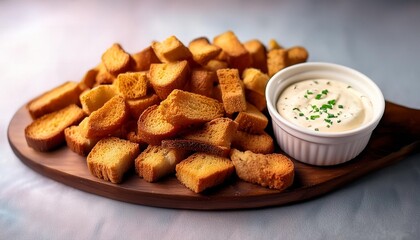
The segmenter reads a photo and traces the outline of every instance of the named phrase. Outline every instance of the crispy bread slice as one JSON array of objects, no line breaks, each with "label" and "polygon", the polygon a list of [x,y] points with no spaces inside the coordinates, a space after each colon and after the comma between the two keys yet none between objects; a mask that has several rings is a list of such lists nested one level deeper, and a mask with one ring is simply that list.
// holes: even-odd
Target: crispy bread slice
[{"label": "crispy bread slice", "polygon": [[161,42],[153,42],[151,46],[156,54],[160,61],[165,63],[184,60],[188,60],[192,58],[192,55],[190,51],[178,38],[174,36],[171,36]]},{"label": "crispy bread slice", "polygon": [[175,89],[183,89],[185,86],[187,81],[187,77],[189,73],[189,66],[187,61],[179,61],[175,62],[156,64],[152,64],[150,68],[149,75],[150,82],[157,95],[163,100]]},{"label": "crispy bread slice", "polygon": [[267,59],[268,74],[270,78],[271,77],[276,73],[284,68],[288,66],[287,59],[287,50],[285,49],[273,49],[269,51],[268,50]]},{"label": "crispy bread slice", "polygon": [[144,178],[147,182],[155,182],[164,177],[175,172],[175,167],[179,162],[185,158],[187,151],[180,149],[171,149],[160,146],[149,145],[135,160],[135,167],[136,171],[139,176]]},{"label": "crispy bread slice", "polygon": [[129,113],[124,99],[121,95],[116,95],[106,102],[102,107],[95,111],[90,114],[87,121],[87,126],[83,134],[86,138],[100,138],[105,137],[111,134],[117,130],[121,128],[128,118]]},{"label": "crispy bread slice", "polygon": [[139,138],[148,143],[154,145],[160,145],[162,140],[166,138],[173,137],[178,131],[180,126],[174,125],[169,122],[165,119],[164,114],[158,106],[159,105],[154,105],[149,107],[143,112],[138,120],[138,134]]},{"label": "crispy bread slice", "polygon": [[272,137],[268,134],[264,132],[265,133],[259,134],[252,134],[242,131],[238,130],[234,136],[233,140],[232,141],[232,148],[235,148],[239,150],[244,151],[249,150],[255,153],[261,153],[266,154],[273,153],[274,151],[274,141]]},{"label": "crispy bread slice", "polygon": [[125,173],[132,167],[134,163],[134,159],[138,156],[139,152],[139,148],[138,144],[130,142],[129,141],[113,137],[108,137],[100,140],[94,147],[87,157],[87,165],[89,170],[92,175],[98,178],[115,183],[120,183],[122,180]]},{"label": "crispy bread slice", "polygon": [[261,112],[266,109],[267,104],[266,100],[265,95],[261,95],[261,94],[249,89],[245,89],[245,94],[247,102],[251,103],[252,104]]},{"label": "crispy bread slice", "polygon": [[134,71],[146,71],[150,69],[150,65],[154,63],[160,63],[160,61],[151,47],[150,45],[149,47],[147,47],[141,51],[132,55],[132,57],[135,62],[135,64]]},{"label": "crispy bread slice", "polygon": [[217,75],[221,89],[223,104],[226,113],[231,114],[236,112],[245,111],[246,109],[246,103],[245,94],[242,81],[240,79],[238,69],[221,69],[217,71]]},{"label": "crispy bread slice", "polygon": [[112,85],[100,85],[84,92],[80,95],[80,100],[82,107],[83,110],[89,115],[100,108],[108,101],[113,97],[117,95],[117,93],[114,86]]},{"label": "crispy bread slice", "polygon": [[66,143],[70,150],[82,156],[87,156],[92,149],[95,145],[100,139],[98,138],[86,138],[83,134],[83,132],[86,127],[88,118],[86,117],[81,121],[79,125],[69,126],[71,127],[66,128],[64,132],[65,136]]},{"label": "crispy bread slice", "polygon": [[309,54],[307,50],[303,47],[299,46],[293,46],[295,47],[288,48],[287,51],[287,61],[289,66],[292,65],[305,62],[307,61]]},{"label": "crispy bread slice", "polygon": [[210,44],[209,40],[205,37],[201,37],[195,39],[190,42],[188,47],[190,51],[192,54],[194,61],[195,61],[201,65],[205,65],[208,61],[215,58],[215,57],[219,55],[222,50],[220,47]]},{"label": "crispy bread slice", "polygon": [[294,177],[294,165],[292,161],[284,155],[275,153],[273,154],[259,154],[248,151],[242,152],[236,149],[232,149],[230,157],[235,167],[236,173],[241,180],[261,185],[261,186],[279,190],[283,190],[292,185]]},{"label": "crispy bread slice", "polygon": [[249,103],[247,103],[247,107],[246,111],[240,112],[235,119],[235,122],[239,123],[238,124],[238,130],[244,131],[255,134],[262,134],[267,126],[268,124],[268,118],[253,105]]},{"label": "crispy bread slice", "polygon": [[239,72],[242,72],[245,68],[249,68],[252,64],[252,60],[251,56],[244,46],[239,40],[235,34],[231,31],[227,31],[213,38],[213,44],[219,47],[226,53],[228,62],[230,67],[238,69]]},{"label": "crispy bread slice", "polygon": [[68,127],[77,124],[85,117],[83,110],[77,106],[72,104],[62,109],[45,115],[35,120],[25,128],[25,138],[29,147],[39,151],[49,151],[59,146],[65,142],[64,130]]},{"label": "crispy bread slice", "polygon": [[250,53],[252,60],[252,67],[258,69],[264,73],[267,73],[268,69],[267,68],[267,52],[265,46],[259,40],[255,39],[245,42],[244,45],[245,49]]},{"label": "crispy bread slice", "polygon": [[37,97],[29,102],[26,106],[30,114],[33,119],[39,118],[45,114],[57,111],[71,104],[79,104],[79,96],[82,91],[78,83],[69,81],[64,83]]},{"label": "crispy bread slice", "polygon": [[117,92],[121,95],[126,99],[135,99],[140,98],[146,96],[148,87],[148,82],[147,73],[145,72],[128,72],[126,73],[122,73],[118,75],[116,80],[113,83]]},{"label": "crispy bread slice", "polygon": [[143,112],[149,107],[153,105],[159,104],[161,100],[160,99],[157,94],[153,93],[152,93],[137,99],[127,99],[126,102],[129,109],[129,111],[131,115],[134,119],[138,119]]},{"label": "crispy bread slice", "polygon": [[261,95],[265,96],[265,91],[266,85],[269,79],[268,75],[263,73],[259,70],[254,68],[246,68],[242,74],[242,77],[245,89],[248,89],[256,92],[260,94]]},{"label": "crispy bread slice", "polygon": [[163,101],[162,101],[159,107],[164,115],[166,120],[172,124],[178,126],[184,126],[192,124],[204,123],[213,119],[220,117],[224,115],[223,105],[218,101],[214,99],[201,95],[176,89]]},{"label": "crispy bread slice", "polygon": [[179,181],[188,188],[197,193],[199,193],[207,189],[223,183],[229,178],[234,171],[234,167],[232,163],[228,158],[216,156],[208,154],[202,153],[195,153],[187,158],[176,165],[176,176]]},{"label": "crispy bread slice", "polygon": [[208,97],[212,97],[213,93],[213,85],[217,78],[215,73],[214,71],[210,71],[203,69],[193,69],[191,73],[191,78],[187,87],[188,91],[206,96]]},{"label": "crispy bread slice", "polygon": [[114,76],[116,76],[120,73],[128,71],[131,69],[132,61],[133,61],[130,55],[122,48],[120,44],[116,43],[113,44],[113,45],[104,52],[101,59],[107,71]]}]

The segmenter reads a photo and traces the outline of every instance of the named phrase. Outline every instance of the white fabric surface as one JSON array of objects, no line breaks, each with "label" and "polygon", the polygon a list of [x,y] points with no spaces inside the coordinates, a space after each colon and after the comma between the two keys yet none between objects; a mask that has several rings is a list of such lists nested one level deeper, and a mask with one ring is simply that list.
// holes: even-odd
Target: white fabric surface
[{"label": "white fabric surface", "polygon": [[241,40],[256,38],[266,42],[272,37],[285,46],[304,45],[310,52],[310,61],[323,61],[341,64],[357,69],[372,78],[382,90],[387,100],[404,105],[420,109],[420,64],[420,1],[241,1],[183,1],[68,1],[61,3],[54,1],[0,1],[0,105],[0,239],[420,239],[420,153],[413,154],[399,163],[373,173],[324,196],[297,204],[263,209],[231,211],[197,211],[166,209],[124,203],[80,191],[61,184],[32,171],[15,156],[7,142],[7,127],[15,111],[33,97],[67,80],[79,80],[87,70],[97,64],[103,51],[114,42],[120,42],[127,51],[134,52],[143,49],[153,40],[162,40],[173,34],[186,43],[196,37],[205,36],[211,38],[227,30],[233,30]]}]

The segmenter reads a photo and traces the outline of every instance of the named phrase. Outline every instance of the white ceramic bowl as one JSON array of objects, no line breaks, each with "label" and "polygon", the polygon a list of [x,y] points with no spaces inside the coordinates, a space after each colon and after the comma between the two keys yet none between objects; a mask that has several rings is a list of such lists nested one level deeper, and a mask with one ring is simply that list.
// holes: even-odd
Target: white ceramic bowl
[{"label": "white ceramic bowl", "polygon": [[[295,159],[308,164],[325,166],[343,163],[352,159],[361,153],[366,146],[371,136],[372,132],[378,124],[383,114],[385,106],[385,101],[382,93],[375,83],[366,76],[355,70],[336,64],[316,62],[309,62],[295,65],[285,68],[274,75],[267,84],[266,91],[267,108],[272,119],[272,123],[275,137],[279,145],[283,151]],[[359,127],[351,130],[340,132],[318,132],[299,126],[288,121],[279,114],[276,108],[276,104],[281,93],[288,86],[299,81],[310,79],[321,79],[321,78],[341,81],[350,85],[355,89],[366,95],[371,100],[373,108],[373,116],[370,121]]]}]

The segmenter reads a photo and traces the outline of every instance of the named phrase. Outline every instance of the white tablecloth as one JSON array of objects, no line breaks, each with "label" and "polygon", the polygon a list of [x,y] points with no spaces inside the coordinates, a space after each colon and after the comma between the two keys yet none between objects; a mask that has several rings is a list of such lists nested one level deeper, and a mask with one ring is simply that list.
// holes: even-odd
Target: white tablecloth
[{"label": "white tablecloth", "polygon": [[413,154],[399,163],[375,172],[324,196],[297,204],[262,209],[231,211],[195,211],[157,208],[116,201],[77,190],[43,176],[31,170],[14,155],[7,141],[7,127],[15,111],[33,97],[67,80],[80,80],[84,73],[99,62],[101,55],[112,43],[119,42],[128,52],[136,52],[149,45],[152,40],[163,40],[173,34],[185,43],[199,36],[213,37],[227,30],[233,30],[242,41],[257,38],[266,43],[272,38],[277,39],[283,46],[303,45],[310,51],[310,61],[323,61],[341,64],[357,69],[372,78],[382,90],[387,100],[420,110],[420,1],[414,1],[244,1],[132,1],[109,1],[86,1],[0,1],[0,121],[0,239],[420,239],[420,153]]}]

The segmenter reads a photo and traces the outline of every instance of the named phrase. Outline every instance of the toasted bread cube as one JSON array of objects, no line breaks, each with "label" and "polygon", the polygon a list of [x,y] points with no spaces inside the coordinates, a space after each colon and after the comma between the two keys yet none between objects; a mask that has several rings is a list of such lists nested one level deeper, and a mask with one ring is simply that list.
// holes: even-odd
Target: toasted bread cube
[{"label": "toasted bread cube", "polygon": [[165,119],[164,114],[161,110],[157,105],[154,105],[149,107],[143,112],[138,120],[138,135],[140,139],[152,145],[160,145],[162,140],[166,138],[172,137],[179,131],[179,126],[174,125],[169,122]]},{"label": "toasted bread cube", "polygon": [[228,60],[229,66],[233,68],[237,68],[240,73],[246,68],[251,67],[252,63],[252,59],[249,53],[237,37],[232,31],[228,31],[215,37],[213,41],[213,44],[220,47],[228,56]]},{"label": "toasted bread cube", "polygon": [[190,51],[192,54],[194,61],[195,61],[201,65],[205,65],[208,61],[214,58],[218,55],[219,55],[222,50],[220,47],[210,44],[208,39],[204,37],[200,37],[190,42],[188,47]]},{"label": "toasted bread cube", "polygon": [[120,95],[116,95],[109,100],[101,107],[97,110],[92,112],[88,118],[87,122],[86,127],[82,134],[87,138],[99,138],[107,136],[111,134],[120,128],[126,121],[128,117],[128,109],[125,102],[124,98]]},{"label": "toasted bread cube", "polygon": [[87,91],[83,92],[80,96],[80,100],[82,107],[86,114],[90,115],[93,112],[97,110],[102,107],[105,103],[113,97],[117,95],[117,93],[115,90],[114,86],[110,85],[99,85]]},{"label": "toasted bread cube", "polygon": [[91,69],[90,70],[86,72],[82,79],[79,83],[79,86],[82,91],[88,90],[94,87],[94,86],[96,82],[96,77],[99,71],[99,67]]},{"label": "toasted bread cube", "polygon": [[187,152],[183,150],[179,149],[171,149],[158,146],[149,145],[135,160],[135,169],[138,175],[148,182],[155,182],[164,177],[175,172],[176,163],[177,164],[185,158]]},{"label": "toasted bread cube", "polygon": [[113,45],[104,52],[101,59],[107,71],[114,76],[116,76],[120,73],[130,70],[132,62],[131,56],[126,52],[124,50],[119,43],[114,43]]},{"label": "toasted bread cube", "polygon": [[228,68],[228,63],[225,61],[215,59],[211,59],[213,60],[208,61],[206,65],[203,67],[207,70],[212,71],[216,71],[220,69]]},{"label": "toasted bread cube", "polygon": [[201,152],[215,155],[220,156],[228,156],[230,149],[231,142],[236,132],[237,128],[237,123],[228,118],[218,118],[206,123],[201,128],[192,130],[183,135],[179,138],[171,140],[162,140],[162,146],[175,149],[182,149],[195,152]]},{"label": "toasted bread cube", "polygon": [[150,82],[157,95],[163,100],[175,89],[182,89],[185,87],[187,80],[187,76],[189,72],[189,67],[188,62],[184,60],[184,61],[156,64],[152,64],[150,68],[149,75]]},{"label": "toasted bread cube", "polygon": [[279,49],[283,49],[283,45],[282,47],[275,39],[270,39],[268,45],[268,50],[271,51],[269,50]]},{"label": "toasted bread cube", "polygon": [[148,82],[147,73],[145,72],[126,72],[128,73],[123,73],[119,74],[117,78],[114,82],[113,84],[115,87],[116,91],[127,99],[135,99],[143,97],[147,94]]},{"label": "toasted bread cube", "polygon": [[96,76],[94,86],[102,85],[103,84],[111,84],[114,82],[115,78],[115,76],[108,72],[108,71],[103,63],[102,62],[97,66],[98,72]]},{"label": "toasted bread cube", "polygon": [[249,103],[253,104],[258,110],[262,112],[262,111],[266,109],[267,105],[265,95],[261,95],[261,94],[254,91],[253,90],[245,89],[245,93],[246,99]]},{"label": "toasted bread cube", "polygon": [[193,124],[205,123],[215,118],[222,117],[224,114],[223,105],[218,101],[214,99],[201,95],[176,89],[162,102],[158,108],[161,108],[166,120],[172,124],[178,126],[185,126]]},{"label": "toasted bread cube", "polygon": [[184,60],[188,60],[192,58],[192,55],[190,51],[179,39],[174,36],[171,36],[161,42],[153,42],[151,46],[159,59],[161,62],[165,63]]},{"label": "toasted bread cube", "polygon": [[189,132],[183,135],[182,138],[186,139],[197,140],[204,142],[207,142],[214,145],[221,146],[226,148],[230,148],[232,140],[237,130],[238,126],[237,122],[234,121],[228,118],[222,118],[218,118],[214,119],[209,122],[205,123],[200,129]]},{"label": "toasted bread cube", "polygon": [[121,183],[123,179],[124,174],[132,167],[134,163],[134,159],[138,156],[139,152],[139,148],[138,144],[130,142],[129,141],[113,137],[108,137],[102,139],[96,144],[87,157],[87,162],[88,168],[91,174],[96,177],[114,183]]},{"label": "toasted bread cube", "polygon": [[143,112],[149,107],[153,105],[159,104],[161,100],[160,99],[157,94],[153,93],[152,93],[141,98],[135,99],[130,99],[126,100],[127,105],[129,109],[129,111],[131,115],[134,119],[138,119]]},{"label": "toasted bread cube", "polygon": [[307,61],[309,55],[307,51],[304,47],[299,46],[295,46],[288,49],[287,50],[287,61],[289,66],[292,65],[305,62]]},{"label": "toasted bread cube", "polygon": [[195,153],[176,165],[176,176],[179,181],[188,188],[197,193],[203,192],[204,190],[221,184],[227,180],[234,172],[234,167],[232,163],[228,158],[216,156],[208,154],[200,153]]},{"label": "toasted bread cube", "polygon": [[249,89],[258,93],[261,95],[265,96],[265,91],[266,85],[269,79],[268,75],[263,73],[259,70],[254,68],[249,68],[245,69],[242,75],[243,82],[246,89]]},{"label": "toasted bread cube", "polygon": [[265,46],[258,40],[254,39],[246,42],[244,44],[245,49],[250,53],[252,60],[252,67],[256,68],[263,72],[263,73],[267,73],[268,69],[267,68],[267,54]]},{"label": "toasted bread cube", "polygon": [[82,109],[81,110],[77,105],[72,104],[62,109],[51,113],[46,114],[39,118],[35,120],[24,129],[25,136],[28,146],[38,151],[49,151],[59,146],[64,143],[65,139],[64,134],[65,129],[70,126],[77,124],[82,120],[85,115]]},{"label": "toasted bread cube", "polygon": [[240,80],[239,73],[237,69],[219,69],[217,73],[218,78],[221,89],[223,104],[226,113],[231,114],[236,112],[245,111],[246,109],[246,103],[245,94],[243,86],[243,82]]},{"label": "toasted bread cube", "polygon": [[259,134],[263,133],[268,124],[268,118],[262,113],[253,105],[249,103],[247,103],[247,107],[246,111],[240,112],[235,119],[235,122],[239,123],[238,124],[238,130],[244,131],[255,134]]},{"label": "toasted bread cube", "polygon": [[208,97],[212,97],[212,95],[213,85],[216,80],[216,75],[214,71],[210,71],[203,69],[193,69],[191,73],[191,78],[189,82],[188,89],[191,92],[203,95]]},{"label": "toasted bread cube", "polygon": [[247,150],[251,151],[255,153],[260,153],[264,154],[273,153],[274,151],[274,141],[272,137],[264,131],[262,134],[253,134],[238,130],[233,138],[232,143],[232,148],[234,148],[238,149],[242,151],[247,151]]},{"label": "toasted bread cube", "polygon": [[65,129],[64,133],[66,142],[69,149],[78,154],[82,156],[87,156],[92,149],[95,145],[100,139],[98,138],[86,138],[83,134],[83,129],[86,128],[88,118],[85,118],[79,125],[75,126],[71,126]]},{"label": "toasted bread cube", "polygon": [[239,178],[245,181],[261,185],[261,186],[279,190],[283,190],[292,185],[294,178],[294,164],[289,158],[284,155],[276,153],[270,154],[260,154],[249,151],[242,152],[235,149],[231,150],[231,160],[235,167],[236,172]]},{"label": "toasted bread cube", "polygon": [[156,55],[151,46],[148,47],[137,53],[132,55],[132,59],[134,60],[135,64],[134,71],[146,71],[150,69],[150,65],[154,63],[160,63],[160,62],[159,58]]},{"label": "toasted bread cube", "polygon": [[35,119],[40,117],[46,114],[54,112],[72,104],[77,104],[79,101],[79,96],[82,91],[80,88],[78,83],[74,82],[66,82],[52,89],[30,101],[26,106],[32,118]]},{"label": "toasted bread cube", "polygon": [[284,68],[288,66],[287,59],[287,51],[284,49],[274,49],[269,51],[267,55],[267,59],[268,75],[271,77],[276,73]]}]

